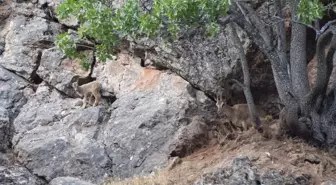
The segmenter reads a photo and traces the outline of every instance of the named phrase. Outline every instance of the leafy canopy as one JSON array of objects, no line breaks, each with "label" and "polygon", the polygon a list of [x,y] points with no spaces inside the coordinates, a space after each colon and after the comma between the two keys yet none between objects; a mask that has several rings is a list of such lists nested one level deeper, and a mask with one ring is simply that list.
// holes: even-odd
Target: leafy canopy
[{"label": "leafy canopy", "polygon": [[310,24],[317,19],[321,19],[324,13],[325,9],[323,5],[320,1],[321,0],[301,0],[299,3],[298,15],[300,20],[304,23],[306,24]]},{"label": "leafy canopy", "polygon": [[[153,4],[149,7],[145,7],[140,0],[126,0],[125,4],[118,8],[111,8],[111,0],[66,0],[58,6],[57,13],[60,19],[68,18],[72,16],[78,19],[81,23],[78,31],[79,39],[90,39],[95,41],[96,55],[103,61],[113,56],[111,54],[118,44],[121,38],[130,37],[136,38],[145,37],[157,37],[170,38],[174,39],[185,30],[192,28],[204,29],[209,37],[217,34],[219,30],[219,26],[217,22],[219,17],[225,16],[231,4],[231,0],[152,0]],[[324,11],[324,7],[319,0],[301,0],[299,6],[299,17],[301,21],[308,24],[317,18],[321,18]],[[57,46],[69,57],[74,57],[83,59],[85,56],[81,55],[76,52],[76,38],[67,33],[64,33],[57,36],[56,41]]]},{"label": "leafy canopy", "polygon": [[[78,19],[81,24],[78,30],[79,39],[89,38],[94,40],[96,44],[96,53],[99,58],[104,61],[108,58],[110,58],[114,48],[118,45],[120,38],[129,37],[133,37],[137,38],[146,36],[150,37],[154,37],[158,36],[175,38],[184,30],[193,27],[205,27],[209,35],[215,35],[219,29],[217,22],[218,17],[225,15],[231,3],[231,0],[154,0],[151,7],[143,7],[138,0],[128,0],[124,5],[117,9],[111,9],[105,1],[93,0],[66,0],[57,7],[57,13],[60,19],[65,19],[72,16]],[[57,46],[69,57],[83,58],[83,56],[78,54],[75,47],[76,39],[66,32],[57,36],[56,41]]]}]

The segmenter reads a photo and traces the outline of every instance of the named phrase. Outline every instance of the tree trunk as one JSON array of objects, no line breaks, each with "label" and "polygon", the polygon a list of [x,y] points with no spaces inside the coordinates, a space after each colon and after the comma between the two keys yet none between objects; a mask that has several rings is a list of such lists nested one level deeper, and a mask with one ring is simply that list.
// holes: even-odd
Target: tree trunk
[{"label": "tree trunk", "polygon": [[284,9],[283,3],[285,3],[280,0],[275,0],[274,2],[274,6],[276,13],[276,14],[280,19],[276,25],[276,31],[278,39],[277,48],[280,60],[282,66],[286,66],[289,77],[290,77],[290,63],[289,63],[287,54],[287,50],[286,45],[287,47],[286,38],[286,33],[284,21],[284,16],[283,7]]},{"label": "tree trunk", "polygon": [[96,63],[96,50],[94,47],[92,54],[92,58],[90,67],[90,71],[88,75],[89,78],[92,78],[93,71]]},{"label": "tree trunk", "polygon": [[231,34],[233,42],[234,42],[239,53],[240,61],[242,67],[244,79],[244,84],[239,83],[240,85],[243,89],[246,100],[249,110],[251,116],[255,125],[255,127],[258,131],[261,124],[259,116],[256,110],[256,108],[252,94],[250,87],[250,75],[248,67],[248,65],[244,49],[240,40],[237,34],[236,28],[234,23],[230,23],[229,26],[229,30]]},{"label": "tree trunk", "polygon": [[[309,91],[309,84],[307,70],[306,44],[306,26],[295,22],[292,22],[292,34],[290,50],[290,56],[291,78],[294,92],[297,97],[301,100]],[[298,19],[297,12],[299,0],[291,0],[290,7],[291,7],[292,19],[295,21],[299,21]]]}]

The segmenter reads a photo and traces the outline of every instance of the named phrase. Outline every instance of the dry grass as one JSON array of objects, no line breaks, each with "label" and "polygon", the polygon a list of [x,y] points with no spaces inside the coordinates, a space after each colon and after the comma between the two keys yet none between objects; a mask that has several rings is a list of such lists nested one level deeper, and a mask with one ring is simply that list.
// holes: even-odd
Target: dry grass
[{"label": "dry grass", "polygon": [[158,185],[169,184],[169,180],[167,179],[163,173],[160,173],[155,175],[144,177],[136,177],[129,179],[124,180],[114,179],[109,180],[105,185]]},{"label": "dry grass", "polygon": [[243,133],[234,133],[235,137],[231,140],[226,139],[219,144],[212,145],[202,149],[182,159],[182,163],[170,170],[162,170],[153,175],[145,177],[136,177],[124,180],[110,180],[103,185],[184,185],[191,184],[200,177],[203,173],[213,171],[217,168],[225,167],[231,165],[233,159],[240,156],[246,156],[262,171],[267,171],[274,170],[279,172],[283,175],[295,175],[310,174],[312,177],[313,184],[319,185],[321,182],[335,178],[336,170],[336,158],[335,154],[325,152],[313,147],[306,143],[296,139],[284,139],[281,141],[271,138],[265,138],[254,130],[250,130]]},{"label": "dry grass", "polygon": [[200,175],[200,170],[191,166],[187,165],[189,164],[184,164],[180,166],[180,167],[170,171],[163,170],[151,175],[147,176],[138,176],[128,179],[121,180],[119,179],[111,179],[107,181],[104,185],[179,185],[192,184],[201,174]]}]

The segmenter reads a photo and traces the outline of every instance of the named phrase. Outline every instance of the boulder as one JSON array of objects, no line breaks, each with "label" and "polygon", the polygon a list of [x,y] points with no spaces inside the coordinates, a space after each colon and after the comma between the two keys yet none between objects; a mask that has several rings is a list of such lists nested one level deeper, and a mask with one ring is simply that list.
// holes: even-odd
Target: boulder
[{"label": "boulder", "polygon": [[322,185],[336,185],[336,180],[329,180],[331,181],[326,181],[321,184]]},{"label": "boulder", "polygon": [[97,132],[99,132],[100,124],[104,119],[103,118],[108,114],[103,107],[92,107],[82,110],[76,104],[80,99],[65,98],[56,90],[52,90],[46,85],[42,83],[36,91],[35,95],[22,108],[20,113],[15,120],[13,124],[16,132],[13,138],[14,152],[17,153],[18,159],[21,163],[25,163],[27,168],[32,170],[32,173],[43,177],[48,181],[59,176],[73,176],[84,177],[89,180],[99,180],[107,174],[111,174],[112,162],[106,153],[103,145],[95,139]]},{"label": "boulder", "polygon": [[16,117],[19,112],[19,109],[25,104],[27,100],[24,94],[29,91],[27,87],[27,83],[23,79],[7,70],[0,65],[0,152],[6,152],[10,147],[13,134],[13,127],[12,123],[14,118]]},{"label": "boulder", "polygon": [[0,183],[6,185],[42,185],[46,184],[44,180],[36,177],[29,172],[29,170],[23,167],[17,166],[12,166],[8,167],[0,166]]},{"label": "boulder", "polygon": [[42,49],[51,48],[54,44],[55,38],[58,33],[61,33],[61,25],[47,20],[43,18],[39,17],[35,17],[31,18],[19,15],[12,18],[10,22],[9,21],[1,32],[5,39],[5,50],[1,58],[0,55],[0,64],[7,69],[14,71],[18,74],[27,79],[28,79],[38,64],[35,64],[36,48],[44,48]]},{"label": "boulder", "polygon": [[94,184],[84,181],[81,180],[77,178],[69,177],[59,177],[54,179],[48,184],[51,185],[94,185]]},{"label": "boulder", "polygon": [[294,177],[292,176],[281,176],[279,172],[270,171],[262,173],[254,166],[253,166],[251,161],[246,157],[240,157],[234,159],[231,166],[226,168],[220,168],[213,172],[205,174],[193,184],[195,185],[215,185],[219,184],[224,185],[256,185],[260,184],[267,185],[281,185],[285,184],[300,185],[307,185],[311,184],[310,177],[309,175],[303,175]]}]

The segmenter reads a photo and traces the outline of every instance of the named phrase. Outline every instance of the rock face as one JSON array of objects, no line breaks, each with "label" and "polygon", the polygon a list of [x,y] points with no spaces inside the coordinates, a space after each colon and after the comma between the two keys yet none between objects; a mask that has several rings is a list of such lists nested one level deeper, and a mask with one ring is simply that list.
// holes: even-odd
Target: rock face
[{"label": "rock face", "polygon": [[[193,85],[210,95],[214,96],[218,87],[222,87],[230,92],[232,96],[232,103],[242,103],[246,102],[241,88],[236,84],[228,84],[223,82],[227,79],[234,78],[242,82],[243,78],[241,67],[239,61],[238,51],[235,46],[228,31],[224,29],[225,30],[215,37],[210,39],[203,36],[197,31],[189,33],[172,45],[163,44],[159,41],[153,41],[145,39],[136,42],[141,46],[133,46],[140,51],[143,48],[154,48],[148,56],[154,61],[154,65],[159,67],[163,66],[170,69],[181,76]],[[242,41],[251,70],[251,87],[255,100],[262,105],[276,94],[275,87],[271,70],[270,64],[264,62],[254,63],[254,61],[264,61],[263,55],[257,51],[247,36],[242,30],[238,28],[238,34]],[[264,93],[264,97],[259,95]],[[268,111],[270,107],[264,109]]]},{"label": "rock face", "polygon": [[322,183],[321,185],[336,185],[336,180],[331,180],[333,181],[327,181]]},{"label": "rock face", "polygon": [[94,184],[87,182],[81,180],[76,178],[70,177],[59,177],[54,179],[48,184],[51,185],[94,185]]},{"label": "rock face", "polygon": [[[120,54],[117,61],[109,61],[105,64],[99,63],[93,73],[102,84],[104,89],[115,94],[117,99],[114,103],[110,98],[103,98],[99,106],[80,109],[80,100],[70,85],[76,72],[76,63],[65,59],[63,55],[54,45],[56,35],[63,31],[62,25],[54,21],[49,10],[54,10],[54,2],[48,1],[4,1],[0,7],[0,152],[5,153],[14,152],[16,165],[9,163],[0,163],[0,182],[8,182],[8,184],[82,184],[99,183],[109,177],[129,177],[137,174],[148,173],[165,166],[169,156],[185,156],[208,142],[208,127],[212,127],[209,121],[216,113],[214,103],[204,93],[196,89],[185,80],[168,70],[162,71],[140,67],[140,58],[133,58],[127,55]],[[216,86],[227,76],[240,76],[240,70],[234,50],[227,36],[220,35],[212,40],[205,39],[197,35],[195,37],[187,38],[179,44],[184,48],[180,57],[176,55],[167,48],[157,48],[158,62],[184,77],[193,85],[211,94]],[[252,44],[245,38],[245,48],[249,48]],[[164,61],[168,54],[176,58]],[[71,22],[65,23],[74,27],[77,23]],[[2,11],[2,7],[7,7],[6,11]],[[244,38],[244,33],[239,34]]]},{"label": "rock face", "polygon": [[218,184],[225,185],[257,185],[261,184],[266,185],[281,185],[285,184],[302,185],[307,185],[311,184],[310,177],[305,175],[296,177],[285,177],[281,175],[277,172],[266,172],[261,174],[256,167],[252,166],[251,161],[246,157],[242,157],[240,158],[236,158],[232,163],[232,167],[218,169],[214,172],[207,174],[203,175],[198,181],[193,184],[196,185],[214,185]]},{"label": "rock face", "polygon": [[0,166],[0,180],[1,184],[8,185],[42,185],[47,183],[43,181],[39,179],[38,179],[27,170],[26,168],[17,166],[6,167]]},{"label": "rock face", "polygon": [[[73,177],[92,183],[101,183],[105,177],[129,177],[135,174],[148,173],[158,168],[165,167],[169,155],[180,156],[186,155],[207,142],[206,133],[201,128],[206,127],[207,118],[214,116],[211,112],[207,112],[206,107],[213,107],[213,102],[201,92],[196,90],[180,77],[168,72],[142,68],[139,61],[126,56],[127,60],[110,61],[105,65],[99,65],[96,69],[94,74],[107,90],[112,91],[116,94],[117,100],[113,103],[104,98],[99,106],[82,109],[78,106],[80,102],[70,85],[74,74],[73,63],[63,59],[63,55],[52,44],[57,33],[61,32],[61,25],[46,19],[42,11],[29,3],[24,2],[17,4],[12,2],[13,12],[2,26],[1,35],[4,45],[4,51],[0,56],[1,102],[0,137],[4,139],[0,143],[1,151],[5,152],[11,148],[15,154],[17,162],[22,165],[22,169],[28,169],[21,173],[51,183],[66,183],[74,181]],[[194,121],[193,117],[201,112],[206,118],[202,121]],[[200,136],[204,138],[198,142],[194,141]],[[186,145],[181,139],[186,139],[190,144]],[[42,51],[40,57],[37,48]],[[39,184],[30,180],[30,184]],[[194,128],[192,132],[187,128]],[[35,13],[29,12],[36,9]]]},{"label": "rock face", "polygon": [[0,142],[0,152],[6,152],[10,147],[11,143],[10,141],[13,134],[13,126],[12,124],[14,119],[18,114],[21,107],[25,104],[27,100],[24,94],[28,91],[28,87],[26,90],[22,90],[27,86],[27,82],[20,77],[12,73],[0,66]]},{"label": "rock face", "polygon": [[14,148],[15,153],[17,153],[19,162],[24,163],[27,168],[32,170],[33,173],[44,178],[49,181],[58,176],[72,175],[75,176],[84,176],[88,179],[93,179],[97,180],[108,172],[112,165],[112,162],[106,154],[104,148],[101,144],[95,142],[94,135],[104,115],[102,107],[88,108],[84,110],[79,109],[75,107],[76,100],[64,98],[55,90],[50,90],[50,88],[41,84],[34,95],[21,110],[21,112],[15,120],[13,125],[16,129],[16,133],[13,138]]},{"label": "rock face", "polygon": [[[188,114],[188,109],[196,106],[197,98],[191,96],[187,90],[188,84],[179,77],[154,70],[145,70],[137,76],[131,73],[132,65],[124,74],[114,74],[112,79],[118,79],[118,77],[131,75],[135,80],[132,91],[127,93],[127,89],[120,91],[125,94],[117,94],[118,98],[109,109],[108,104],[89,108],[83,110],[76,106],[79,99],[68,98],[64,97],[56,90],[42,83],[38,87],[36,91],[22,108],[14,123],[16,130],[13,140],[15,151],[18,155],[18,160],[23,163],[37,175],[42,176],[48,181],[56,177],[65,175],[79,177],[85,180],[96,182],[102,180],[104,176],[109,177],[113,176],[126,177],[144,172],[151,172],[154,168],[165,165],[168,156],[174,149],[177,141],[174,137],[178,131],[189,125]],[[106,67],[123,67],[117,63],[111,63]],[[110,75],[106,70],[102,73]],[[131,88],[132,81],[128,83]],[[113,80],[108,84],[113,85]]]}]

